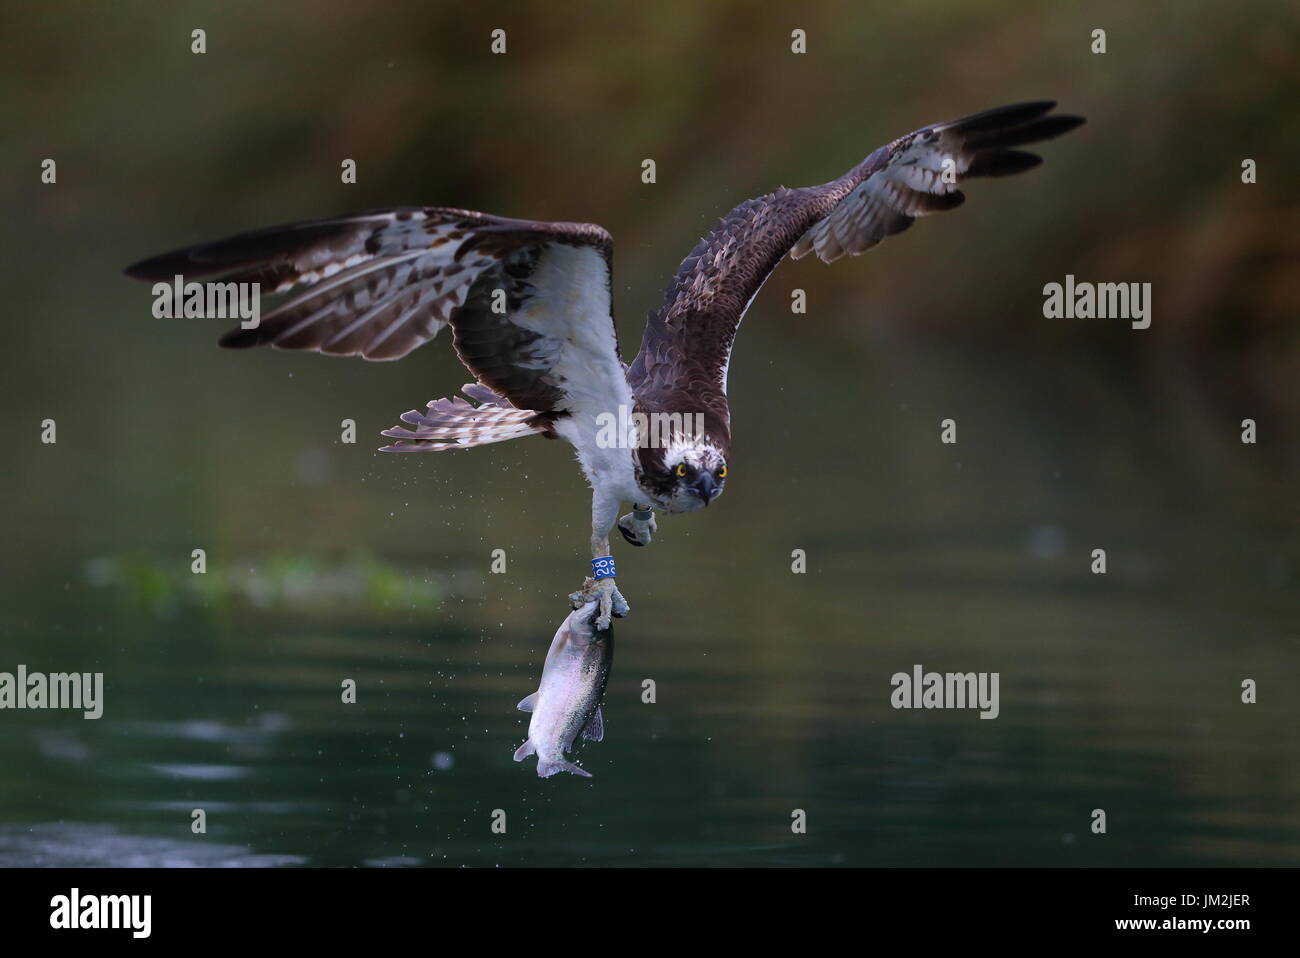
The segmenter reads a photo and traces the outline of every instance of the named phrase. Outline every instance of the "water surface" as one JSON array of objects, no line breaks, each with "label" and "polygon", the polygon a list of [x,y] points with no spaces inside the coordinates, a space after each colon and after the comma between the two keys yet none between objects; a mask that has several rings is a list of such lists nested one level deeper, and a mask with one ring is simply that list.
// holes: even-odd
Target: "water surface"
[{"label": "water surface", "polygon": [[[1049,373],[1000,376],[998,358],[919,352],[847,377],[818,415],[791,399],[829,375],[818,360],[765,333],[752,333],[732,390],[740,413],[729,490],[706,514],[661,521],[659,539],[647,550],[616,549],[633,616],[617,624],[617,652],[605,707],[607,738],[579,752],[593,779],[536,779],[532,764],[510,761],[527,725],[513,704],[534,687],[547,646],[584,567],[586,496],[565,450],[539,441],[462,457],[385,457],[322,440],[260,441],[238,414],[214,421],[203,442],[183,437],[136,463],[85,463],[78,494],[53,511],[39,486],[9,483],[15,547],[27,550],[7,580],[0,667],[105,672],[106,710],[97,722],[64,711],[0,716],[0,864],[439,866],[572,865],[1300,865],[1296,516],[1281,480],[1236,462],[1231,441],[1181,445],[1154,437],[1143,397],[1118,395],[1101,423],[1091,402]],[[927,669],[1000,673],[1000,717],[988,722],[974,712],[893,710],[889,677],[918,663]],[[757,355],[787,354],[785,390],[772,391]],[[955,409],[959,444],[938,443],[938,421]],[[208,548],[208,576],[190,574],[190,549]],[[489,574],[491,549],[507,549],[508,573]],[[1245,678],[1259,682],[1259,705],[1240,704]],[[357,398],[380,421],[391,397]],[[1107,574],[1089,572],[1096,547],[1107,549]],[[340,702],[340,682],[358,682],[357,704]],[[1107,811],[1107,835],[1088,829],[1095,808]],[[206,810],[207,834],[190,833],[193,809]],[[808,572],[791,572],[793,549],[807,552]],[[807,834],[791,833],[794,810],[807,813]],[[506,834],[490,830],[496,809],[505,811]],[[642,702],[644,681],[655,682],[656,702]],[[270,428],[296,415],[270,412]]]}]

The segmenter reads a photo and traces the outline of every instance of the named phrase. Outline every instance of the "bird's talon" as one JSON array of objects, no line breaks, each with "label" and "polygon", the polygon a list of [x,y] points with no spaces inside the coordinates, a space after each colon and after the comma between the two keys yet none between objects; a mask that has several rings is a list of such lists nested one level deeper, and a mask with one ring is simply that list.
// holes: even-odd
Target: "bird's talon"
[{"label": "bird's talon", "polygon": [[598,630],[605,630],[609,629],[611,624],[612,602],[612,597],[608,594],[604,593],[600,596],[599,609],[599,613],[595,621],[595,628]]},{"label": "bird's talon", "polygon": [[617,526],[620,532],[629,544],[639,547],[643,547],[650,544],[657,530],[657,526],[653,512],[651,512],[648,519],[637,519],[635,513],[629,513],[618,520]]},{"label": "bird's talon", "polygon": [[603,578],[596,583],[595,589],[599,599],[598,616],[594,624],[598,630],[604,630],[609,628],[613,617],[623,618],[630,612],[630,607],[625,599],[618,590],[614,578]]},{"label": "bird's talon", "polygon": [[572,608],[576,610],[597,597],[597,592],[594,579],[589,576],[585,578],[582,588],[568,595]]}]

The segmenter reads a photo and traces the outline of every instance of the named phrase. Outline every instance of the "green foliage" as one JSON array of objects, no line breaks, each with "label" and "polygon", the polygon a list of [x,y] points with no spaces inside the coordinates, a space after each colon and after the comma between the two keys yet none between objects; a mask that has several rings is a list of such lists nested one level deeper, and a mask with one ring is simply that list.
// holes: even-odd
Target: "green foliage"
[{"label": "green foliage", "polygon": [[210,563],[206,573],[192,573],[186,563],[135,553],[91,559],[86,565],[85,580],[89,585],[110,590],[115,599],[130,609],[166,616],[190,607],[202,607],[216,611],[249,608],[271,611],[290,611],[308,617],[346,611],[376,616],[416,608],[435,612],[445,594],[441,577],[427,570],[405,569],[362,551],[337,560],[311,555],[279,552],[260,559]]}]

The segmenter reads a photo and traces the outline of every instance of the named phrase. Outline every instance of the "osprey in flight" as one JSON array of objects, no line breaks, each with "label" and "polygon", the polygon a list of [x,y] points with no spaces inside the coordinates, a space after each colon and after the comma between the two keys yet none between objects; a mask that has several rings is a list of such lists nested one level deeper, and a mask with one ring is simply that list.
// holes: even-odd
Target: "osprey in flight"
[{"label": "osprey in flight", "polygon": [[[616,584],[608,537],[615,524],[631,545],[647,546],[656,530],[655,511],[680,514],[706,506],[726,488],[731,430],[727,391],[729,361],[736,330],[764,281],[787,253],[796,259],[814,251],[825,262],[864,252],[922,216],[960,206],[965,179],[1019,173],[1040,163],[1041,157],[1012,148],[1057,136],[1083,123],[1079,117],[1049,113],[1054,101],[1007,106],[918,130],[876,150],[842,176],[820,186],[778,190],[738,205],[690,252],[667,287],[663,305],[649,314],[640,350],[629,366],[622,361],[611,314],[612,238],[600,225],[511,219],[461,209],[408,207],[269,228],[157,256],[128,267],[127,275],[155,282],[208,275],[289,295],[255,327],[227,333],[220,345],[237,348],[260,345],[376,360],[399,359],[450,326],[453,347],[477,382],[463,386],[464,398],[438,399],[400,417],[406,425],[383,431],[393,441],[383,451],[418,452],[461,449],[538,434],[570,441],[593,491],[591,549],[594,578],[583,589],[600,600],[598,629],[629,610]],[[624,501],[634,510],[618,518]]]}]

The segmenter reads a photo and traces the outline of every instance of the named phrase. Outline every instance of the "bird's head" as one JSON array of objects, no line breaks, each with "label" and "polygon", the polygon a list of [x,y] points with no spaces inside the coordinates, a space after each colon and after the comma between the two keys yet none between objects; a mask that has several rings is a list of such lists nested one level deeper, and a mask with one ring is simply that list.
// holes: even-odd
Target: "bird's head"
[{"label": "bird's head", "polygon": [[706,441],[693,441],[674,445],[662,450],[664,457],[642,462],[641,485],[655,501],[654,505],[669,513],[690,512],[706,506],[723,493],[727,476],[727,463],[720,449]]}]

